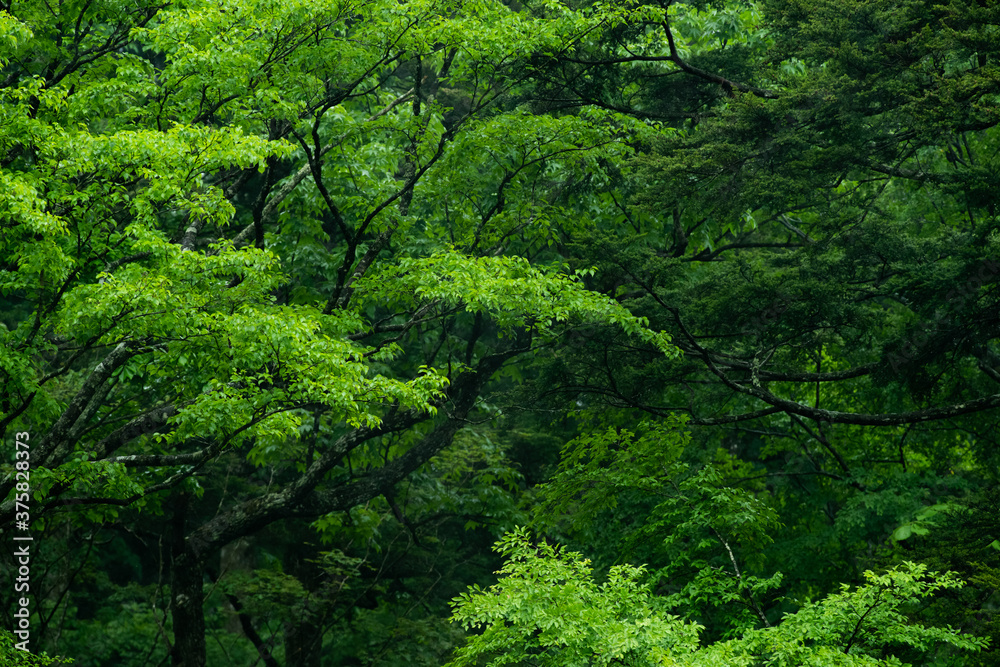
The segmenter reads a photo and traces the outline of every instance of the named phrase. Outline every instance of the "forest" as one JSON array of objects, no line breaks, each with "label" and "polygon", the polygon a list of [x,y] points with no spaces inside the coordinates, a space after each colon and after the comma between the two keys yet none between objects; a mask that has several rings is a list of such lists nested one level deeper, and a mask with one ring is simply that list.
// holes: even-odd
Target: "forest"
[{"label": "forest", "polygon": [[1000,667],[1000,0],[0,0],[0,667],[458,667],[489,666]]}]

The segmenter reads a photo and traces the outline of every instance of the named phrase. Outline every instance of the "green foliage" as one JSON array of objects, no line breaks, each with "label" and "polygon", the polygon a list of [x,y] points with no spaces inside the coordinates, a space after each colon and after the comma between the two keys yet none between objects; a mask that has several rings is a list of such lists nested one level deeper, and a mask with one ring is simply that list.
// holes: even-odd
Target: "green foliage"
[{"label": "green foliage", "polygon": [[[984,492],[972,494],[935,512],[926,533],[914,533],[904,541],[897,542],[894,549],[883,558],[887,564],[904,559],[918,559],[931,568],[953,570],[967,582],[966,586],[938,596],[933,603],[909,610],[912,617],[927,623],[950,624],[973,633],[995,638],[1000,636],[1000,623],[995,604],[997,585],[1000,576],[1000,553],[990,542],[998,532],[997,519],[997,493],[991,489]],[[999,657],[995,640],[988,651],[984,651],[973,660],[963,662],[955,656],[953,664],[996,665]]]},{"label": "green foliage", "polygon": [[[565,446],[559,472],[540,488],[534,515],[540,523],[555,526],[565,525],[579,543],[593,545],[595,540],[602,541],[617,561],[624,558],[656,565],[655,574],[671,592],[664,601],[688,619],[714,618],[712,630],[729,637],[764,621],[759,602],[781,583],[781,572],[753,574],[761,564],[759,553],[766,551],[779,524],[777,514],[764,495],[724,484],[734,464],[725,453],[709,461],[691,460],[687,451],[691,440],[683,416],[638,424],[638,434],[619,428],[579,437]],[[609,521],[619,522],[615,531],[602,538]]]},{"label": "green foliage", "polygon": [[906,563],[884,574],[864,573],[865,583],[853,590],[844,584],[840,593],[832,594],[818,603],[807,603],[793,615],[787,616],[777,628],[755,631],[744,639],[751,652],[766,656],[766,665],[902,665],[893,655],[895,645],[904,645],[924,651],[946,644],[968,651],[978,651],[988,646],[988,640],[962,633],[949,627],[927,627],[909,622],[902,610],[945,589],[959,589],[965,584],[950,573],[941,574],[927,571],[926,566]]},{"label": "green foliage", "polygon": [[567,444],[563,451],[559,472],[539,490],[543,500],[536,511],[557,518],[565,514],[573,522],[591,522],[600,510],[614,506],[617,496],[626,492],[638,492],[657,503],[650,512],[650,523],[641,529],[639,537],[644,540],[658,536],[667,546],[700,529],[709,528],[756,547],[762,547],[768,542],[767,531],[777,525],[774,511],[751,493],[722,485],[727,461],[711,461],[704,465],[693,464],[682,459],[690,439],[685,417],[670,417],[656,422],[641,422],[637,428],[641,435],[614,426],[603,433],[584,435]]},{"label": "green foliage", "polygon": [[6,629],[0,629],[0,667],[44,667],[50,665],[71,665],[73,661],[63,658],[52,658],[45,654],[38,655],[15,648],[19,640]]},{"label": "green foliage", "polygon": [[389,273],[372,274],[359,288],[365,299],[381,303],[392,302],[412,295],[452,305],[461,305],[471,312],[490,313],[502,331],[537,328],[546,333],[568,321],[576,320],[586,324],[610,324],[671,356],[679,353],[667,336],[648,330],[648,320],[638,318],[615,301],[585,289],[579,273],[571,276],[534,267],[525,258],[515,257],[471,259],[457,252],[435,254],[430,257],[403,261]]},{"label": "green foliage", "polygon": [[[454,664],[988,664],[997,653],[946,626],[994,635],[1000,545],[989,488],[997,485],[1000,280],[998,4],[990,0],[557,1],[553,0],[181,0],[175,3],[22,1],[0,12],[0,435],[31,433],[30,467],[13,447],[0,460],[0,532],[18,512],[17,473],[31,472],[31,521],[40,545],[32,560],[41,648],[76,655],[82,664],[288,664],[437,665],[461,637],[445,602],[476,582],[454,609],[456,621],[477,631]],[[581,555],[514,533],[501,540],[502,581],[490,588],[490,542],[527,518]]]},{"label": "green foliage", "polygon": [[909,622],[901,610],[944,589],[959,589],[964,584],[953,575],[928,572],[925,566],[907,563],[884,574],[865,573],[865,584],[853,589],[848,585],[818,602],[805,604],[775,627],[749,631],[740,638],[703,647],[698,644],[699,625],[685,623],[665,613],[662,601],[651,596],[647,587],[639,583],[644,569],[625,566],[612,567],[604,584],[594,583],[589,562],[577,553],[566,552],[545,543],[533,544],[524,529],[508,534],[496,547],[507,559],[499,583],[486,590],[476,588],[454,600],[454,620],[481,633],[471,636],[450,665],[473,665],[483,658],[491,665],[514,664],[561,665],[604,664],[654,665],[767,665],[775,667],[853,665],[881,666],[903,665],[894,655],[897,646],[908,646],[926,652],[942,644],[973,652],[988,647],[988,641],[945,627],[927,627]]},{"label": "green foliage", "polygon": [[506,558],[499,583],[485,590],[475,588],[455,600],[453,619],[468,628],[483,630],[459,650],[451,666],[475,665],[480,656],[490,658],[490,665],[517,664],[563,665],[662,664],[669,654],[692,651],[696,647],[698,627],[656,610],[647,589],[638,582],[643,570],[627,566],[615,566],[601,585],[593,580],[589,562],[578,554],[560,550],[545,543],[533,544],[527,531],[520,529],[503,538],[494,548]]}]

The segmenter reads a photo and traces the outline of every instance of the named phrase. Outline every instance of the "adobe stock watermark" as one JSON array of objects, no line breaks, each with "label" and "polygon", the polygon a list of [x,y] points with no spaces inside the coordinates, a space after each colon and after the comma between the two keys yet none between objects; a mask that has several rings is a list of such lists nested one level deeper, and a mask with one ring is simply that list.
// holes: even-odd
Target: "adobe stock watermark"
[{"label": "adobe stock watermark", "polygon": [[29,532],[30,526],[30,460],[29,433],[19,431],[15,436],[15,506],[14,563],[15,570],[14,587],[14,597],[15,605],[13,633],[18,640],[14,646],[19,650],[27,652],[30,636],[30,545],[33,539]]},{"label": "adobe stock watermark", "polygon": [[932,320],[924,325],[905,340],[900,347],[887,355],[886,359],[893,372],[898,375],[902,373],[901,368],[917,360],[923,352],[926,346],[932,339],[932,333],[949,315],[949,311],[960,309],[975,297],[988,280],[1000,274],[1000,262],[992,260],[984,260],[970,277],[962,284],[949,290],[944,299],[945,308],[939,309]]},{"label": "adobe stock watermark", "polygon": [[[897,349],[886,353],[885,361],[896,375],[901,375],[905,366],[915,361],[923,354],[928,343],[932,341],[936,330],[956,311],[961,309],[977,296],[984,285],[995,282],[1000,273],[1000,261],[986,259],[976,266],[970,276],[946,293],[943,300],[943,307],[938,309],[931,321],[927,322],[918,330],[910,334]],[[779,293],[747,323],[746,332],[762,336],[768,329],[779,321],[792,306],[792,301],[788,296]]]},{"label": "adobe stock watermark", "polygon": [[752,318],[748,324],[751,331],[757,334],[763,333],[772,324],[778,321],[781,317],[791,306],[790,300],[784,295],[779,293],[770,303],[767,307],[758,312],[756,316]]}]

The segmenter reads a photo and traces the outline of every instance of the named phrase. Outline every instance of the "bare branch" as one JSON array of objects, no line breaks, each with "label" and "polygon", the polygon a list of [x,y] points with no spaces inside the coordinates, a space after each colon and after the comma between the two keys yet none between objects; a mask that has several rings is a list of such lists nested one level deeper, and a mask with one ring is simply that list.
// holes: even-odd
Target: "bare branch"
[{"label": "bare branch", "polygon": [[667,18],[662,24],[666,34],[670,51],[669,59],[684,71],[700,78],[720,84],[725,90],[731,94],[733,89],[767,99],[778,99],[779,97],[776,93],[730,80],[719,75],[702,70],[687,63],[680,56]]}]

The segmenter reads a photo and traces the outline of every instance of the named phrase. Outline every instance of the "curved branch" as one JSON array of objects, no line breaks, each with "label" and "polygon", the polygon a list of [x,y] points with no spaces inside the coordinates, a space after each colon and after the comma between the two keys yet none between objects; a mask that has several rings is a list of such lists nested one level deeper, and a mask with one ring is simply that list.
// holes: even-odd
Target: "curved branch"
[{"label": "curved branch", "polygon": [[37,446],[32,458],[40,465],[47,465],[49,457],[59,444],[63,441],[102,387],[111,377],[114,372],[141,351],[141,343],[137,341],[123,341],[116,346],[92,371],[60,417]]},{"label": "curved branch", "polygon": [[[169,418],[176,414],[178,409],[176,405],[165,405],[153,409],[136,417],[103,438],[95,447],[95,451],[98,457],[104,457],[137,437],[155,432],[159,429],[166,426]],[[131,457],[118,457],[123,459]]]},{"label": "curved branch", "polygon": [[[271,222],[276,213],[278,205],[308,176],[312,173],[312,164],[308,161],[271,193],[261,212],[262,223]],[[413,92],[412,88],[391,102],[381,110],[368,118],[365,122],[372,122],[383,116],[400,104],[412,98]],[[349,137],[351,133],[344,133],[317,151],[313,158],[318,160]],[[249,223],[233,240],[233,245],[238,246],[245,242],[254,231],[255,227],[254,223]]]},{"label": "curved branch", "polygon": [[[833,382],[861,377],[868,375],[880,365],[876,362],[841,371],[825,372],[779,372],[759,369],[756,371],[758,379],[766,381],[814,383]],[[753,368],[751,363],[738,361],[729,359],[719,360],[717,355],[713,355],[718,366],[749,371]]]},{"label": "curved branch", "polygon": [[778,397],[761,386],[736,382],[718,368],[712,359],[712,354],[699,345],[683,323],[675,309],[670,309],[688,342],[699,354],[711,372],[715,375],[728,387],[736,392],[749,395],[785,412],[808,418],[818,422],[823,422],[869,426],[896,426],[906,424],[947,419],[1000,407],[1000,394],[993,395],[944,407],[925,409],[902,413],[873,414],[869,413],[853,413],[821,409]]},{"label": "curved branch", "polygon": [[774,92],[732,81],[719,75],[702,70],[687,63],[680,57],[669,23],[669,19],[665,18],[662,24],[666,34],[670,51],[668,59],[674,63],[682,70],[697,77],[719,84],[731,94],[733,89],[767,99],[778,99],[779,95]]},{"label": "curved branch", "polygon": [[727,553],[739,583],[741,593],[747,598],[749,605],[765,627],[771,627],[769,622],[766,616],[754,597],[749,587],[746,583],[739,568],[733,552],[728,543],[714,527],[709,526],[710,530],[723,546]]},{"label": "curved branch", "polygon": [[757,419],[783,411],[781,407],[770,407],[759,410],[753,412],[714,418],[706,418],[690,419],[686,422],[688,425],[703,426],[713,426],[751,420]]},{"label": "curved branch", "polygon": [[507,360],[528,348],[517,347],[483,358],[475,370],[461,374],[449,387],[447,400],[439,404],[449,415],[417,444],[372,474],[329,491],[321,492],[316,490],[327,474],[348,452],[367,441],[391,432],[408,429],[429,416],[414,409],[385,418],[379,426],[359,428],[343,436],[326,451],[294,482],[281,491],[270,493],[242,502],[197,528],[186,539],[188,547],[195,556],[202,558],[223,545],[281,519],[302,516],[317,516],[361,503],[391,491],[392,487],[450,443],[455,435],[465,424],[465,418],[475,406],[485,385]]}]

